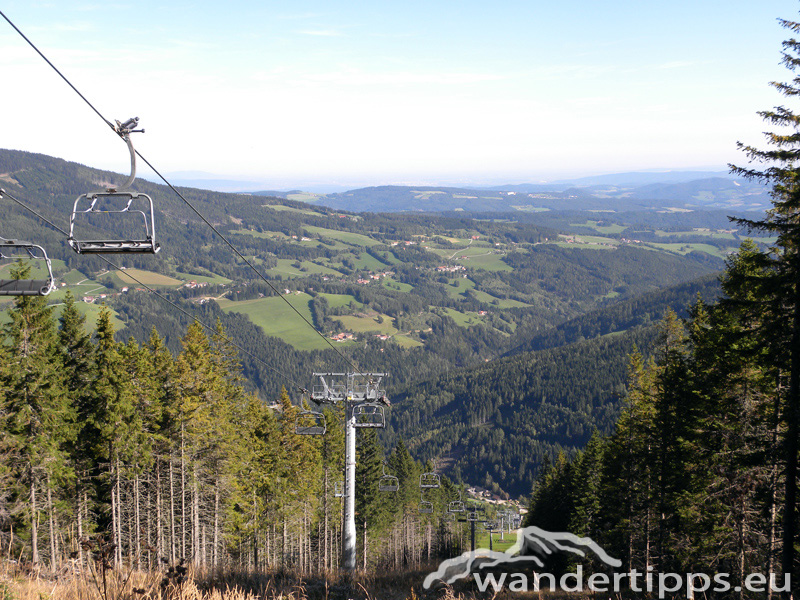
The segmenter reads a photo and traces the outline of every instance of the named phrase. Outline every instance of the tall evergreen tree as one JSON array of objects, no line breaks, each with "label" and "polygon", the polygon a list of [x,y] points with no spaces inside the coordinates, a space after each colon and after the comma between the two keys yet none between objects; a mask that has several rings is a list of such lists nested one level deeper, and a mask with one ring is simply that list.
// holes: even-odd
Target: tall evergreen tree
[{"label": "tall evergreen tree", "polygon": [[[738,223],[773,236],[776,240],[767,251],[755,254],[750,258],[756,266],[756,275],[747,278],[748,284],[756,289],[759,300],[750,304],[751,309],[759,312],[763,317],[758,324],[757,332],[789,376],[789,386],[783,402],[783,411],[786,427],[783,443],[785,474],[785,498],[783,520],[782,563],[783,572],[795,581],[798,531],[798,438],[800,434],[800,164],[800,115],[784,105],[758,113],[779,131],[765,133],[770,148],[765,149],[739,144],[750,160],[764,164],[764,168],[732,166],[732,171],[745,177],[763,182],[772,186],[773,207],[762,220],[736,219]],[[791,38],[783,42],[783,64],[794,74],[800,67],[800,41]],[[795,75],[790,81],[771,83],[786,98],[793,99],[800,95],[800,75]],[[781,24],[795,34],[800,32],[800,23],[781,19]]]},{"label": "tall evergreen tree", "polygon": [[[21,296],[16,299],[14,305],[8,312],[11,321],[2,328],[9,345],[6,352],[5,368],[0,373],[0,388],[5,390],[3,429],[9,437],[19,461],[15,478],[22,487],[22,498],[27,499],[27,511],[31,548],[31,560],[37,567],[40,561],[39,536],[40,512],[43,508],[53,513],[52,493],[57,483],[70,480],[72,473],[65,445],[72,440],[75,416],[66,394],[61,359],[58,349],[55,321],[44,297]],[[54,568],[57,562],[56,533],[50,519],[50,563]],[[20,266],[11,271],[14,278],[27,278],[30,267]],[[40,492],[45,492],[46,506]]]}]

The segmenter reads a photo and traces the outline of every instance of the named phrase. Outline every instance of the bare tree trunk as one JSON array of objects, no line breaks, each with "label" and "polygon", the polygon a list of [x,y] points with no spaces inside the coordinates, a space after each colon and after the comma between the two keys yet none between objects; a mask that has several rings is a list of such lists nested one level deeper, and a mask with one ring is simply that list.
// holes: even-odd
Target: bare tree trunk
[{"label": "bare tree trunk", "polygon": [[57,530],[55,519],[55,513],[52,500],[51,481],[49,473],[48,472],[46,480],[47,486],[47,507],[50,542],[50,560],[51,570],[55,573],[58,569],[58,555]]},{"label": "bare tree trunk", "polygon": [[215,480],[214,514],[213,532],[212,561],[212,566],[215,570],[218,565],[219,530],[219,505],[220,501],[219,476]]},{"label": "bare tree trunk", "polygon": [[198,472],[196,464],[193,469],[192,494],[192,550],[193,558],[192,562],[196,565],[200,564],[202,560],[200,541],[200,528],[199,507],[200,509],[199,495]]},{"label": "bare tree trunk", "polygon": [[75,491],[76,505],[75,509],[77,521],[78,558],[79,572],[83,572],[84,552],[81,543],[83,536],[83,514],[81,484],[81,479],[80,475],[76,479],[76,487]]},{"label": "bare tree trunk", "polygon": [[147,555],[147,570],[153,570],[152,559],[152,553],[150,550],[153,546],[153,516],[154,506],[152,496],[153,481],[152,480],[152,474],[148,472],[147,479],[147,489],[145,499],[145,507],[146,523],[145,527],[146,533],[145,540],[145,544],[148,550]]},{"label": "bare tree trunk", "polygon": [[159,558],[164,555],[164,544],[162,528],[163,512],[161,490],[161,461],[157,459],[156,464],[155,502],[156,518],[156,569],[157,567]]},{"label": "bare tree trunk", "polygon": [[176,560],[176,545],[175,508],[174,471],[172,457],[170,453],[169,473],[170,495],[169,494],[170,502],[170,561],[173,565]]},{"label": "bare tree trunk", "polygon": [[134,478],[134,509],[135,531],[135,564],[137,570],[141,570],[141,526],[140,503],[140,488],[139,490],[140,478],[138,474]]},{"label": "bare tree trunk", "polygon": [[112,531],[116,546],[115,551],[115,566],[119,569],[122,565],[122,535],[121,512],[120,506],[121,502],[120,493],[121,489],[120,480],[120,469],[119,460],[115,458],[114,477],[114,485],[112,493]]},{"label": "bare tree trunk", "polygon": [[38,567],[40,560],[38,549],[38,509],[36,499],[36,480],[33,465],[29,463],[30,492],[31,526],[32,565]]},{"label": "bare tree trunk", "polygon": [[185,559],[186,557],[186,521],[186,488],[185,465],[185,451],[184,428],[184,424],[181,422],[181,466],[181,547],[181,557]]}]

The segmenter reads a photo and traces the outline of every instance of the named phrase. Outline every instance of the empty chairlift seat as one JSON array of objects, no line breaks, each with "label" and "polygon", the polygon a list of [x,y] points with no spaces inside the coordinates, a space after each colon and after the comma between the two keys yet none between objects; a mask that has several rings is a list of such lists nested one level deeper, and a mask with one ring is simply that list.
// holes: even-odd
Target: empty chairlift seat
[{"label": "empty chairlift seat", "polygon": [[374,403],[364,403],[353,406],[354,426],[361,428],[383,428],[385,424],[384,406]]},{"label": "empty chairlift seat", "polygon": [[[45,296],[55,289],[55,285],[52,270],[51,262],[42,246],[37,245],[30,242],[0,238],[0,296]],[[11,265],[20,260],[33,260],[38,272],[46,271],[44,278],[39,277],[20,279],[11,278],[10,273]]]},{"label": "empty chairlift seat", "polygon": [[394,492],[398,491],[399,487],[399,481],[397,477],[390,475],[386,474],[385,465],[383,465],[383,473],[379,480],[378,489],[381,492]]},{"label": "empty chairlift seat", "polygon": [[459,513],[465,511],[464,503],[459,500],[457,501],[451,501],[448,506],[448,512],[453,513]]},{"label": "empty chairlift seat", "polygon": [[296,415],[295,424],[295,433],[302,435],[324,435],[326,432],[326,422],[324,414],[316,411],[308,410],[303,410]]},{"label": "empty chairlift seat", "polygon": [[[81,195],[76,199],[71,216],[68,243],[78,254],[103,253],[137,253],[155,254],[160,250],[160,246],[155,240],[153,200],[146,194],[128,191],[136,176],[136,154],[130,139],[130,134],[137,131],[138,118],[133,118],[123,123],[117,121],[114,129],[126,143],[130,152],[131,172],[129,177],[121,186],[109,187],[104,191],[97,191]],[[107,230],[114,231],[113,236],[89,236],[76,234],[76,220],[81,228],[88,227],[103,231]]]},{"label": "empty chairlift seat", "polygon": [[440,476],[436,473],[430,472],[428,473],[423,473],[420,477],[420,488],[426,489],[431,488],[440,488]]},{"label": "empty chairlift seat", "polygon": [[[153,200],[147,194],[130,192],[107,191],[81,195],[75,202],[70,222],[69,244],[78,254],[103,253],[136,253],[154,254],[160,251],[160,245],[155,241]],[[110,225],[117,223],[132,233],[139,231],[138,235],[123,236],[119,234],[112,238],[99,239],[86,236],[77,236],[75,226],[77,220],[79,224],[90,225],[96,228],[103,225],[96,216],[107,215],[111,218],[105,220],[105,224]]]}]

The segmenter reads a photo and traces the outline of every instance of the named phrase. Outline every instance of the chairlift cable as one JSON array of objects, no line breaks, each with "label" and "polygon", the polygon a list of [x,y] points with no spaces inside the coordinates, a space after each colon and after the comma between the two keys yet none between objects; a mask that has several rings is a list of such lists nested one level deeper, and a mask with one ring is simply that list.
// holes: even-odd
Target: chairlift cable
[{"label": "chairlift cable", "polygon": [[[333,344],[323,333],[316,329],[310,321],[278,291],[276,287],[248,260],[244,257],[240,251],[188,200],[136,149],[135,154],[180,198],[184,201],[195,214],[220,237],[239,258],[244,261],[253,272],[257,275],[310,327],[356,372],[360,372],[355,363],[342,353]],[[12,27],[78,95],[116,134],[120,135],[114,125],[102,115],[99,111],[55,66],[17,26],[0,10],[0,14]],[[110,265],[115,266],[105,259]]]},{"label": "chairlift cable", "polygon": [[[158,298],[167,303],[187,317],[198,323],[207,330],[215,334],[217,333],[215,328],[205,323],[200,319],[175,303],[154,289],[140,281],[134,276],[113,263],[100,254],[95,256],[102,260],[117,271],[124,272],[125,274]],[[273,372],[288,380],[292,387],[299,391],[303,391],[304,388],[286,376],[284,372],[277,369],[251,352],[237,344],[228,336],[222,335],[223,339],[232,346],[236,348],[241,352],[249,356]],[[69,234],[63,229],[20,200],[9,194],[7,190],[3,189],[2,194],[36,216],[56,230],[65,236]]]}]

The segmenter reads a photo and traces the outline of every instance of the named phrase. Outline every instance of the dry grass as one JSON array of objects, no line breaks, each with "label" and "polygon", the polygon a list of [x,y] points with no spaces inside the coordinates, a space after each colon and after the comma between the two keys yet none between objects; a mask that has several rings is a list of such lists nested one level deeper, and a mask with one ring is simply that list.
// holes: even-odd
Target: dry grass
[{"label": "dry grass", "polygon": [[303,577],[289,571],[261,572],[228,571],[213,573],[188,570],[185,577],[178,576],[178,571],[153,572],[107,571],[105,587],[99,574],[95,575],[66,572],[56,576],[22,572],[7,563],[5,567],[0,567],[0,600],[446,600],[471,600],[481,598],[491,599],[492,594],[480,594],[471,590],[455,591],[451,586],[443,586],[435,590],[423,590],[421,584],[428,571],[415,571],[365,575],[360,573],[349,577],[337,574]]}]

